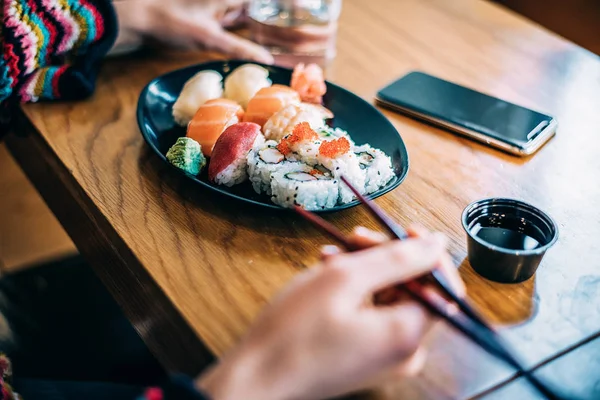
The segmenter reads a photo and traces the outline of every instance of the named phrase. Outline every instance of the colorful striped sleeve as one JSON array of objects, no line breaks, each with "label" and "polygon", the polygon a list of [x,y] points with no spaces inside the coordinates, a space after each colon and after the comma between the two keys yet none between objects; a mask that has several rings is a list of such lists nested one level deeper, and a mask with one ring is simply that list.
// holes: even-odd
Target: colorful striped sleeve
[{"label": "colorful striped sleeve", "polygon": [[117,22],[115,13],[110,0],[0,0],[1,8],[0,46],[2,50],[0,61],[0,103],[6,100],[28,102],[43,99],[78,99],[90,96],[94,89],[99,63],[113,45],[117,35]]}]

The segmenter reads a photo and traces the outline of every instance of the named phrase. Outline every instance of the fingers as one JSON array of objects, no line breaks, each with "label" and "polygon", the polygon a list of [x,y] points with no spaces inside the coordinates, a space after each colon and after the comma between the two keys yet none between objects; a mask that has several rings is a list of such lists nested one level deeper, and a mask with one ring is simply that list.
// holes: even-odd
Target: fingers
[{"label": "fingers", "polygon": [[420,346],[411,356],[385,371],[380,375],[377,387],[389,383],[396,382],[401,379],[418,375],[424,367],[427,359],[428,353],[427,349],[423,346]]},{"label": "fingers", "polygon": [[394,241],[366,250],[350,254],[343,254],[330,258],[327,262],[346,272],[352,282],[348,289],[360,291],[366,295],[395,284],[400,283],[425,273],[438,265],[445,250],[445,240],[436,234],[425,238],[410,239],[404,242]]},{"label": "fingers", "polygon": [[428,353],[424,347],[419,347],[414,354],[407,359],[399,362],[395,362],[394,365],[384,370],[360,384],[356,390],[362,390],[384,386],[384,385],[397,382],[407,377],[413,377],[419,374],[425,365]]},{"label": "fingers", "polygon": [[[448,254],[444,254],[439,265],[439,268],[455,291],[460,297],[464,297],[466,294],[466,287],[451,259]],[[425,237],[432,234],[430,232],[421,226],[416,225],[409,227],[408,231],[409,237]]]},{"label": "fingers", "polygon": [[229,28],[238,27],[245,23],[246,23],[246,18],[247,16],[245,7],[243,5],[239,5],[236,7],[230,7],[219,20],[221,24],[224,28]]},{"label": "fingers", "polygon": [[408,302],[404,302],[397,306],[377,310],[380,318],[384,318],[382,329],[385,331],[386,339],[383,341],[390,350],[396,362],[410,358],[416,351],[420,347],[424,337],[439,320],[431,315],[427,310],[417,303],[412,301]]},{"label": "fingers", "polygon": [[361,249],[366,249],[380,244],[385,242],[389,240],[388,237],[381,233],[370,230],[364,227],[359,226],[354,229],[352,234],[350,238],[351,242],[356,246]]},{"label": "fingers", "polygon": [[[353,231],[349,239],[355,246],[361,249],[365,249],[382,243],[388,240],[386,236],[380,233],[368,229],[364,227],[356,227]],[[321,259],[324,260],[332,256],[337,255],[343,252],[338,246],[330,245],[322,246],[321,253]]]},{"label": "fingers", "polygon": [[450,257],[449,254],[444,254],[441,260],[438,269],[443,273],[446,278],[456,294],[461,297],[466,297],[466,287],[455,266]]},{"label": "fingers", "polygon": [[274,61],[273,56],[264,48],[248,40],[242,38],[232,33],[225,31],[220,24],[212,20],[204,20],[202,21],[188,21],[190,33],[196,42],[210,50],[221,52],[232,57],[251,60],[271,65]]},{"label": "fingers", "polygon": [[390,371],[390,380],[395,381],[402,378],[409,377],[413,377],[419,374],[424,367],[426,362],[428,353],[426,347],[420,346],[416,351],[406,362],[402,363]]},{"label": "fingers", "polygon": [[[408,229],[409,237],[414,238],[437,241],[444,249],[437,259],[437,264],[429,269],[438,267],[459,296],[464,297],[466,292],[465,286],[449,255],[445,251],[445,247],[446,239],[440,234],[432,234],[424,228],[419,226],[413,226]],[[381,233],[370,230],[364,227],[356,227],[350,239],[358,248],[367,249],[382,244],[389,240],[387,236]],[[395,288],[387,288],[383,291],[376,294],[375,304],[390,304],[399,300],[401,295]],[[326,246],[323,250],[321,260],[340,254],[341,250],[335,246]],[[376,278],[380,271],[373,271],[378,263],[373,260],[365,260],[365,266],[372,278]],[[409,270],[403,269],[407,274]],[[426,263],[426,259],[420,260]],[[416,276],[420,274],[415,274],[411,276]]]},{"label": "fingers", "polygon": [[411,225],[407,230],[409,237],[414,237],[412,238],[419,237],[424,237],[431,234],[432,233],[425,228],[419,225]]}]

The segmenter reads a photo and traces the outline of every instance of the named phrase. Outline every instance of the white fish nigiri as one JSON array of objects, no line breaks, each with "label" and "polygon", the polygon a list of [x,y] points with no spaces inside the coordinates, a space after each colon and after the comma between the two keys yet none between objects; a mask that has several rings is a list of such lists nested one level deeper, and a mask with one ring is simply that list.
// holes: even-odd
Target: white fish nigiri
[{"label": "white fish nigiri", "polygon": [[246,109],[249,101],[262,88],[271,86],[272,82],[268,78],[269,72],[264,68],[254,64],[244,64],[233,71],[225,80],[224,86],[225,88],[224,97],[236,102]]},{"label": "white fish nigiri", "polygon": [[182,126],[187,126],[190,121],[201,106],[208,100],[220,98],[223,94],[222,83],[223,77],[218,72],[211,70],[206,70],[196,74],[186,82],[178,98],[173,107],[172,113],[176,123]]}]

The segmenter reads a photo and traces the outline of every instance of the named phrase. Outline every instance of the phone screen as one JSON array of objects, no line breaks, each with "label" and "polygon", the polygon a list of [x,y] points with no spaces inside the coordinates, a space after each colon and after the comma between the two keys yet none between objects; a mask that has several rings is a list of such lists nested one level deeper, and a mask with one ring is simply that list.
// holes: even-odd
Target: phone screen
[{"label": "phone screen", "polygon": [[443,121],[448,122],[517,146],[523,147],[537,136],[551,123],[552,117],[484,94],[426,74],[419,72],[412,72],[378,92],[378,98],[386,103]]}]

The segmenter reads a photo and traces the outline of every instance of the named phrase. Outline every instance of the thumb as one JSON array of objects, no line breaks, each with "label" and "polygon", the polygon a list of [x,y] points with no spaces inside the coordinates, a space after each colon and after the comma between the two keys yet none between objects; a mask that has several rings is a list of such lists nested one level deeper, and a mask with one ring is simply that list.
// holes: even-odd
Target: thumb
[{"label": "thumb", "polygon": [[266,64],[273,64],[274,60],[272,55],[263,47],[259,45],[223,29],[221,25],[217,22],[212,20],[197,22],[190,22],[190,31],[191,35],[196,42],[210,50],[220,52],[234,58],[248,59]]}]

